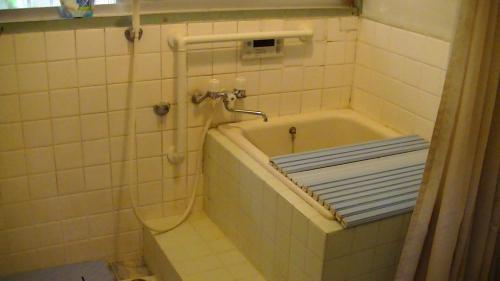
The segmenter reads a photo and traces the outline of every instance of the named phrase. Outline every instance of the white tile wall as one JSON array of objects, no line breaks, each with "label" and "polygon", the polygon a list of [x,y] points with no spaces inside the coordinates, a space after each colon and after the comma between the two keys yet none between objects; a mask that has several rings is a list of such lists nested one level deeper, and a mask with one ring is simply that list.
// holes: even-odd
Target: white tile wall
[{"label": "white tile wall", "polygon": [[388,126],[405,133],[413,133],[418,134],[428,139],[431,137],[443,87],[449,54],[449,43],[433,38],[365,19],[360,20],[360,32],[357,45],[351,107]]},{"label": "white tile wall", "polygon": [[[125,184],[127,179],[124,153],[127,118],[127,96],[131,47],[123,36],[124,28],[100,28],[1,35],[0,41],[0,169],[0,276],[8,273],[95,258],[112,258],[115,250],[119,257],[130,257],[141,253],[139,225],[130,209],[130,202]],[[213,43],[190,48],[188,59],[189,86],[190,94],[197,90],[207,90],[207,81],[213,77],[220,79],[224,88],[232,88],[237,75],[246,77],[249,97],[238,105],[261,110],[274,116],[347,106],[358,19],[351,17],[341,29],[338,19],[281,19],[186,23],[144,26],[144,38],[138,43],[137,88],[137,121],[139,202],[145,217],[152,218],[176,214],[186,206],[186,180],[192,181],[201,130],[208,108],[189,106],[189,162],[177,169],[169,164],[162,172],[161,145],[170,146],[175,137],[174,61],[173,50],[166,44],[169,34],[202,34],[278,30],[309,26],[315,30],[314,41],[306,44],[287,39],[285,57],[246,61],[239,60],[239,46],[235,43]],[[161,99],[173,103],[172,112],[165,121],[159,120],[149,108]],[[218,107],[217,122],[223,122],[254,118],[225,113]],[[164,176],[167,184],[161,189],[160,180]],[[426,86],[433,90],[436,86],[431,83]]]},{"label": "white tile wall", "polygon": [[[130,209],[130,200],[127,194],[124,155],[127,115],[127,92],[129,76],[130,47],[123,37],[123,28],[103,28],[2,35],[0,39],[0,199],[0,274],[102,257],[111,257],[116,250],[121,257],[130,257],[141,253],[139,225]],[[245,61],[239,59],[238,45],[234,43],[206,44],[190,49],[188,57],[188,93],[206,89],[209,78],[219,78],[223,87],[232,88],[237,75],[246,77],[248,97],[237,106],[265,111],[270,117],[326,109],[351,107],[389,126],[406,133],[417,133],[427,138],[431,135],[446,71],[449,43],[363,19],[360,23],[360,35],[357,41],[358,18],[331,18],[184,23],[144,26],[144,38],[138,45],[137,121],[139,200],[144,217],[152,218],[175,214],[186,206],[186,181],[192,179],[200,131],[209,108],[189,105],[189,162],[176,170],[171,164],[161,171],[161,145],[170,146],[175,137],[174,56],[166,41],[170,34],[202,34],[289,29],[306,26],[315,29],[314,40],[304,45],[296,40],[286,40],[285,57]],[[295,229],[293,238],[276,241],[275,250],[264,256],[275,256],[274,262],[281,273],[314,278],[312,269],[323,266],[314,255],[320,255],[303,248],[312,249],[326,238],[312,235],[316,229],[305,230],[303,221],[282,198],[263,189],[261,193],[247,194],[253,197],[263,196],[262,205],[243,206],[245,214],[241,221],[249,220],[260,229],[269,245],[277,237]],[[346,264],[365,264],[368,257],[376,257],[374,267],[387,269],[355,277],[361,280],[388,276],[392,241],[378,241],[375,248],[357,249],[353,262],[344,258],[351,249],[336,246],[328,267],[350,274]],[[150,106],[161,99],[173,103],[172,114],[163,122],[151,113]],[[217,108],[216,122],[244,120],[254,117],[228,114]],[[269,216],[259,220],[262,208],[273,213],[270,198],[276,198],[277,225]],[[258,237],[248,236],[241,242],[254,257],[258,254],[251,247]],[[286,261],[292,250],[306,261],[294,260],[291,268]],[[162,176],[166,178],[164,189],[159,185]],[[338,238],[347,241],[357,235]],[[267,260],[261,264],[272,264]]]}]

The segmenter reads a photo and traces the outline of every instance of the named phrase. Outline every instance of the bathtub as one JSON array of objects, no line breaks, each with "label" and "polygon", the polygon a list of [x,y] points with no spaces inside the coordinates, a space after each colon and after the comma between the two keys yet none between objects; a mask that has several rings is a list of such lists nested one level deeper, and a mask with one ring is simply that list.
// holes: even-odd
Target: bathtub
[{"label": "bathtub", "polygon": [[[333,111],[322,111],[313,113],[272,118],[267,122],[256,120],[218,126],[218,130],[251,156],[261,165],[326,218],[334,219],[333,215],[316,201],[307,195],[303,191],[269,164],[270,157],[288,154],[341,146],[401,136],[398,133],[351,110],[335,110]],[[290,131],[293,127],[294,133],[293,141]]]},{"label": "bathtub", "polygon": [[[297,115],[271,118],[268,123],[257,120],[221,125],[209,131],[204,149],[203,174],[203,208],[208,215],[226,235],[253,264],[267,280],[326,280],[330,281],[371,280],[392,280],[409,220],[410,214],[400,215],[345,229],[333,218],[331,214],[314,201],[310,201],[299,189],[271,167],[268,157],[295,152],[300,152],[398,136],[395,132],[351,110],[336,110]],[[289,131],[290,127],[297,128],[293,146]]]}]

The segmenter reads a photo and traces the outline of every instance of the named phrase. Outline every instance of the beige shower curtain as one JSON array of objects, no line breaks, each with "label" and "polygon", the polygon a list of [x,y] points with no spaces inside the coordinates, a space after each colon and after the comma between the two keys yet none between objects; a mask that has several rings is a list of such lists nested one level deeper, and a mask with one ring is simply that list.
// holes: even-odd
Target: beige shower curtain
[{"label": "beige shower curtain", "polygon": [[451,56],[442,99],[434,132],[421,191],[412,217],[395,278],[399,281],[424,280],[433,281],[462,280],[491,280],[499,257],[495,255],[495,248],[499,249],[500,197],[499,171],[500,153],[500,113],[498,91],[498,84],[500,72],[500,25],[499,20],[500,0],[462,0],[456,33],[452,46]]}]

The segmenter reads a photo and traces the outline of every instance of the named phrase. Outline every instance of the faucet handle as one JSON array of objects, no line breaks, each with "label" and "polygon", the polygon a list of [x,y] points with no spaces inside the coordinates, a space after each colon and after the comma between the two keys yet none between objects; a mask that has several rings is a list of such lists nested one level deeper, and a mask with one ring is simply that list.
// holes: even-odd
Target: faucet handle
[{"label": "faucet handle", "polygon": [[245,90],[246,86],[246,78],[241,76],[240,76],[236,78],[235,89],[240,90]]},{"label": "faucet handle", "polygon": [[245,98],[246,96],[246,79],[247,78],[239,76],[241,77],[237,77],[236,80],[234,92],[237,98],[240,99]]},{"label": "faucet handle", "polygon": [[219,80],[214,78],[209,80],[209,92],[215,93],[220,91],[220,82]]}]

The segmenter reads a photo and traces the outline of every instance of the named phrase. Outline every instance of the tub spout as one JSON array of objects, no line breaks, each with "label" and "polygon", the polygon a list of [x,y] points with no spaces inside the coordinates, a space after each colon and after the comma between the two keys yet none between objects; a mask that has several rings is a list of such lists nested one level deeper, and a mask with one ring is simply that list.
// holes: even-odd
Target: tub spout
[{"label": "tub spout", "polygon": [[223,101],[225,109],[231,112],[238,113],[254,115],[262,117],[264,122],[266,122],[268,121],[268,117],[267,116],[264,112],[258,111],[247,110],[241,109],[235,109],[230,107],[228,101],[225,100]]}]

